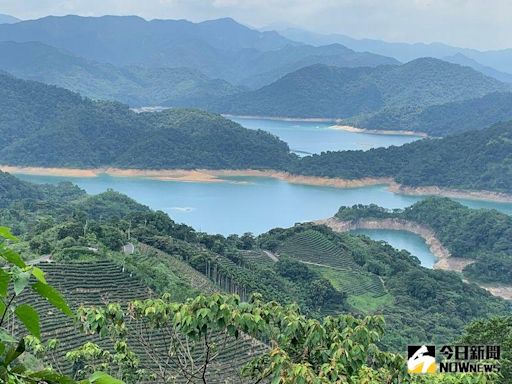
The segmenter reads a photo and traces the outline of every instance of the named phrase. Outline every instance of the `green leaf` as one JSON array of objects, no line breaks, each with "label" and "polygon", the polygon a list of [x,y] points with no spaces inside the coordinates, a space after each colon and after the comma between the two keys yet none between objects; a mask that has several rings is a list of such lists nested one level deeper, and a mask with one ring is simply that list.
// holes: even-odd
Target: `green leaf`
[{"label": "green leaf", "polygon": [[25,352],[25,342],[23,338],[19,341],[19,342],[16,348],[11,349],[7,354],[4,361],[4,365],[7,366],[12,362],[18,358],[19,356]]},{"label": "green leaf", "polygon": [[73,318],[73,313],[69,307],[65,300],[59,292],[54,288],[47,284],[43,283],[39,281],[33,284],[32,289],[36,292],[42,297],[48,300],[54,307],[58,309],[66,315]]},{"label": "green leaf", "polygon": [[124,384],[124,382],[118,379],[116,379],[109,375],[105,373],[101,372],[96,372],[90,376],[89,380],[91,384]]},{"label": "green leaf", "polygon": [[75,384],[75,381],[68,377],[51,370],[47,369],[37,372],[31,373],[28,377],[35,380],[52,384]]},{"label": "green leaf", "polygon": [[9,281],[10,283],[10,274],[1,268],[0,269],[0,296],[5,297],[7,296]]},{"label": "green leaf", "polygon": [[47,284],[45,277],[45,273],[41,269],[37,267],[33,267],[32,270],[32,275],[39,281],[45,284]]},{"label": "green leaf", "polygon": [[14,236],[12,235],[9,228],[8,227],[0,226],[0,237],[2,237],[9,240],[15,241],[19,240]]},{"label": "green leaf", "polygon": [[8,343],[15,343],[16,341],[16,339],[8,333],[6,332],[2,329],[0,329],[0,341]]},{"label": "green leaf", "polygon": [[40,320],[38,312],[34,308],[27,304],[22,304],[17,306],[14,312],[20,321],[24,324],[26,328],[31,334],[39,339],[41,338],[40,329]]},{"label": "green leaf", "polygon": [[15,270],[13,274],[14,290],[15,294],[18,295],[21,293],[28,284],[31,276],[30,272],[26,271]]},{"label": "green leaf", "polygon": [[0,244],[0,257],[4,258],[6,261],[21,268],[25,268],[27,266],[21,258],[19,254],[10,249],[9,249],[4,246]]}]

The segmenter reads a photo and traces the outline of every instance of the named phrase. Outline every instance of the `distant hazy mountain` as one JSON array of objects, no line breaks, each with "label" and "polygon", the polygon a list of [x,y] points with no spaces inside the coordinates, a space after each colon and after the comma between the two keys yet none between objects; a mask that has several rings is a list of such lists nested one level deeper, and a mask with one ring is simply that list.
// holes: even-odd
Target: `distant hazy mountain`
[{"label": "distant hazy mountain", "polygon": [[308,45],[294,46],[287,46],[279,50],[263,52],[253,59],[250,64],[241,63],[240,70],[242,72],[246,65],[246,77],[242,78],[239,82],[244,85],[254,89],[269,84],[287,74],[301,68],[315,64],[323,64],[333,66],[354,68],[355,67],[375,67],[380,65],[399,64],[398,61],[392,58],[364,52],[356,52],[340,44],[331,44],[318,47]]},{"label": "distant hazy mountain", "polygon": [[495,123],[512,120],[512,93],[492,93],[478,98],[425,107],[386,108],[374,114],[348,119],[344,123],[364,128],[388,130],[410,130],[427,133],[432,136],[441,136],[471,130],[489,127]]},{"label": "distant hazy mountain", "polygon": [[[312,63],[323,63],[353,66],[371,66],[396,63],[395,59],[369,54],[359,54],[342,46],[324,47],[316,48],[289,40],[275,32],[262,32],[248,28],[228,18],[196,23],[183,20],[157,20],[147,21],[141,18],[132,16],[106,16],[97,18],[73,16],[55,17],[51,16],[36,20],[25,21],[10,25],[0,25],[0,41],[11,41],[22,42],[37,41],[72,53],[90,60],[122,66],[175,67],[186,67],[198,70],[210,77],[220,78],[239,84],[245,82],[257,85],[275,80],[287,72]],[[262,75],[256,81],[251,78]]]},{"label": "distant hazy mountain", "polygon": [[152,113],[135,113],[125,105],[115,102],[96,102],[64,89],[36,82],[22,80],[6,75],[0,75],[0,164],[72,167],[93,167],[110,166],[144,168],[279,168],[288,162],[290,156],[287,144],[267,132],[246,129],[235,123],[220,116],[196,110],[174,109]]},{"label": "distant hazy mountain", "polygon": [[467,57],[460,53],[457,53],[456,55],[444,57],[443,60],[453,63],[470,67],[486,75],[507,83],[512,83],[512,73],[507,73],[499,71],[491,67],[483,65],[474,60]]},{"label": "distant hazy mountain", "polygon": [[120,68],[110,64],[98,63],[81,58],[47,45],[36,42],[19,43],[13,42],[0,42],[0,69],[21,78],[57,85],[80,93],[85,96],[97,99],[117,100],[132,106],[146,106],[150,105],[173,106],[179,106],[199,104],[206,99],[228,95],[240,92],[241,88],[233,86],[224,80],[211,79],[194,69],[182,68],[160,68],[124,67]]},{"label": "distant hazy mountain", "polygon": [[494,92],[503,92],[511,90],[510,86],[488,77],[470,68],[430,58],[418,59],[402,65],[381,66],[374,68],[341,68],[322,65],[313,65],[291,73],[271,84],[260,89],[231,97],[227,97],[210,107],[221,112],[247,115],[342,118],[381,110],[387,108],[422,107],[478,97]]},{"label": "distant hazy mountain", "polygon": [[21,20],[9,15],[4,14],[0,14],[0,24],[11,24],[19,22]]},{"label": "distant hazy mountain", "polygon": [[[468,62],[464,63],[480,71],[479,67],[484,66],[491,67],[499,72],[512,73],[512,49],[497,50],[491,51],[480,51],[473,49],[468,49],[446,45],[441,43],[433,43],[429,44],[423,43],[400,43],[371,39],[357,39],[341,34],[331,34],[327,35],[319,34],[295,28],[291,28],[278,31],[280,34],[293,40],[302,42],[313,45],[321,45],[339,43],[344,45],[354,50],[363,52],[365,51],[387,56],[393,57],[400,61],[405,62],[423,57],[432,57],[441,59],[459,54],[461,54],[477,62],[475,66]],[[496,78],[503,80],[499,77]]]}]

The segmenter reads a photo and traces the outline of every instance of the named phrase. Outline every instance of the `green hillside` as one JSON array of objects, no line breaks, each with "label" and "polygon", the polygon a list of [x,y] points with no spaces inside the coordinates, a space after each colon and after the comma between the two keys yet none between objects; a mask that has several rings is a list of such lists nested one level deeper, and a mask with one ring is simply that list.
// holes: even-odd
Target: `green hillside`
[{"label": "green hillside", "polygon": [[20,78],[37,81],[62,87],[94,99],[114,100],[133,106],[171,106],[198,105],[209,99],[228,95],[240,92],[241,88],[236,87],[223,80],[209,78],[197,70],[185,68],[148,68],[135,66],[119,67],[109,64],[93,62],[41,43],[35,42],[18,43],[10,41],[0,42],[0,69]]},{"label": "green hillside", "polygon": [[378,219],[391,218],[398,218],[421,224],[432,228],[439,240],[450,252],[453,257],[467,258],[476,262],[466,267],[464,273],[467,278],[478,281],[511,284],[512,280],[511,269],[512,263],[512,217],[494,210],[480,209],[472,209],[446,198],[429,198],[413,205],[403,210],[396,210],[390,211],[375,205],[365,206],[342,207],[335,216],[340,219],[352,221],[361,218],[374,218]]},{"label": "green hillside", "polygon": [[344,124],[371,129],[394,130],[409,130],[426,133],[431,136],[437,137],[487,127],[499,122],[512,120],[512,93],[492,93],[479,98],[454,102],[426,107],[385,108],[381,111],[365,116],[360,116],[344,120]]},{"label": "green hillside", "polygon": [[[250,241],[249,237],[210,235],[198,232],[188,226],[175,223],[164,212],[154,212],[117,192],[110,191],[96,196],[81,195],[70,201],[47,203],[48,198],[43,195],[21,200],[21,195],[6,199],[4,208],[0,209],[0,225],[16,226],[23,241],[16,246],[26,258],[37,258],[51,253],[53,262],[63,264],[108,262],[120,277],[128,281],[130,276],[156,292],[169,292],[174,300],[182,300],[201,291],[210,292],[217,290],[239,294],[244,300],[257,291],[266,300],[275,300],[284,304],[296,303],[303,313],[315,318],[330,314],[349,313],[362,314],[383,313],[389,328],[384,343],[390,349],[399,350],[412,341],[440,341],[453,338],[473,319],[502,313],[508,309],[506,303],[474,285],[464,284],[458,274],[429,270],[420,266],[418,260],[405,251],[397,251],[387,244],[348,234],[338,234],[323,226],[304,224],[287,229],[274,229]],[[134,242],[136,251],[133,255],[125,255],[119,251],[126,242]],[[454,314],[451,308],[461,301],[465,301],[465,310]],[[262,259],[262,253],[272,253],[277,261]],[[7,178],[0,179],[3,184],[11,184],[15,179]],[[45,190],[46,186],[32,186],[37,191]],[[429,320],[433,315],[438,319],[434,325]],[[109,284],[107,279],[99,278],[98,282]],[[133,289],[127,296],[140,291]]]},{"label": "green hillside", "polygon": [[344,118],[371,112],[376,112],[384,108],[422,107],[480,97],[493,92],[510,91],[510,86],[488,77],[470,68],[429,58],[415,60],[402,65],[390,65],[373,68],[340,68],[323,65],[312,65],[288,74],[275,82],[258,90],[248,92],[232,97],[227,97],[210,106],[214,110],[226,113],[248,115],[300,117]]},{"label": "green hillside", "polygon": [[293,173],[311,176],[337,177],[351,179],[366,177],[391,177],[401,184],[414,187],[434,186],[472,190],[483,190],[512,193],[512,122],[497,124],[490,128],[452,135],[441,139],[425,139],[397,147],[381,148],[364,151],[327,152],[302,158],[288,169]]},{"label": "green hillside", "polygon": [[[270,248],[281,258],[290,258],[318,273],[325,278],[336,288],[345,293],[352,311],[366,313],[383,313],[390,333],[384,339],[385,344],[393,348],[421,340],[428,340],[434,343],[451,338],[450,334],[467,321],[467,316],[487,316],[486,310],[480,312],[482,302],[488,303],[490,311],[501,310],[503,301],[497,299],[473,284],[465,284],[457,274],[438,270],[431,270],[421,267],[418,260],[406,251],[399,251],[383,242],[376,242],[364,236],[356,236],[346,233],[335,233],[323,226],[317,226],[310,224],[303,224],[287,229],[275,229],[257,238],[261,247]],[[454,312],[451,308],[457,307],[458,299],[465,302],[464,308],[471,308],[471,313]],[[296,281],[300,279],[304,272],[294,267]],[[431,322],[432,317],[437,319],[435,323]]]},{"label": "green hillside", "polygon": [[89,167],[114,166],[128,168],[279,168],[289,160],[288,146],[272,135],[262,131],[248,130],[220,116],[194,110],[175,109],[157,113],[145,113],[137,114],[124,105],[112,102],[95,102],[63,89],[34,82],[21,80],[5,75],[0,75],[0,134],[3,140],[0,144],[0,164],[72,167]]}]

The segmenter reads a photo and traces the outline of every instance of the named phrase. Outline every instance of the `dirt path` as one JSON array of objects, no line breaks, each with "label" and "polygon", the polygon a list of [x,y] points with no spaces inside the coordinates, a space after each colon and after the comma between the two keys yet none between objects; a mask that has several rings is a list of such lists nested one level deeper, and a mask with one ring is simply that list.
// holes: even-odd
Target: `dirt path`
[{"label": "dirt path", "polygon": [[279,260],[277,256],[271,252],[266,250],[263,250],[264,253],[271,259],[275,262],[278,262]]}]

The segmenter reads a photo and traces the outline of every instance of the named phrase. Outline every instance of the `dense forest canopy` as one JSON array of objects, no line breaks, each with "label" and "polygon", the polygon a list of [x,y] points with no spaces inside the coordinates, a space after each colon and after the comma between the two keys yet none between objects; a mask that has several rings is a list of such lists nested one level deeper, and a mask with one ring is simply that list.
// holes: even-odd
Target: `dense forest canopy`
[{"label": "dense forest canopy", "polygon": [[353,179],[365,177],[391,177],[401,184],[414,187],[433,186],[474,190],[483,190],[512,193],[512,122],[498,124],[486,129],[462,133],[439,139],[426,139],[396,147],[372,149],[368,151],[327,152],[302,158],[291,165],[290,172],[303,175]]},{"label": "dense forest canopy", "polygon": [[359,116],[344,120],[343,124],[371,129],[384,130],[408,130],[426,133],[431,136],[437,137],[487,127],[499,122],[512,120],[512,93],[492,93],[478,98],[425,107],[414,106],[399,108],[387,108],[372,114]]},{"label": "dense forest canopy", "polygon": [[115,102],[96,102],[66,90],[30,81],[24,81],[5,75],[0,75],[0,133],[3,139],[0,145],[0,162],[6,164],[75,167],[85,168],[107,166],[142,168],[278,168],[286,164],[290,158],[288,146],[272,135],[262,131],[248,130],[235,123],[220,116],[194,110],[177,109],[154,113],[135,113],[126,106]]},{"label": "dense forest canopy", "polygon": [[459,257],[477,260],[476,262],[466,267],[464,271],[466,276],[477,281],[507,283],[512,283],[512,217],[494,210],[480,209],[472,209],[446,198],[429,198],[402,210],[389,210],[373,205],[368,206],[358,205],[351,207],[342,207],[335,216],[341,220],[353,221],[363,218],[374,218],[378,219],[393,218],[402,219],[425,225],[431,228],[444,246],[448,249],[453,257]]},{"label": "dense forest canopy", "polygon": [[373,68],[341,68],[318,64],[299,69],[260,89],[240,94],[232,97],[228,96],[207,107],[223,113],[266,116],[344,118],[381,110],[387,108],[423,107],[480,97],[493,92],[511,91],[510,86],[488,77],[470,68],[430,58],[421,58],[402,65],[384,65]]}]

